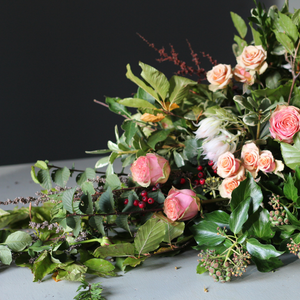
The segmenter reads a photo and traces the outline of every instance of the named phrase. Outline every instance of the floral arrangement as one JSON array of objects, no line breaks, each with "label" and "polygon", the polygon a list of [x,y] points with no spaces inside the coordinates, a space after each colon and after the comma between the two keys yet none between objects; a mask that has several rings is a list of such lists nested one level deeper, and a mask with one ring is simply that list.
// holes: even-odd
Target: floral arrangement
[{"label": "floral arrangement", "polygon": [[[299,52],[300,8],[290,14],[287,1],[280,11],[275,5],[266,11],[259,3],[252,11],[249,20],[253,41],[248,44],[246,40],[247,26],[244,20],[234,12],[230,14],[239,35],[234,36],[233,52],[236,57],[237,66],[216,63],[210,56],[203,53],[212,62],[212,69],[207,72],[201,68],[199,56],[190,48],[195,67],[191,67],[179,59],[173,47],[170,55],[148,43],[153,48],[159,51],[161,61],[172,61],[181,68],[169,81],[164,74],[144,63],[139,64],[142,70],[140,77],[135,76],[128,64],[126,76],[139,87],[134,97],[122,99],[106,97],[104,104],[113,112],[123,116],[122,135],[115,126],[115,141],[108,141],[108,149],[87,152],[93,154],[105,154],[94,167],[83,170],[55,166],[47,161],[39,161],[30,169],[33,180],[43,188],[36,198],[19,198],[2,203],[20,202],[29,203],[29,207],[8,211],[0,210],[0,261],[8,266],[14,258],[16,265],[31,268],[34,282],[42,280],[49,273],[55,280],[71,280],[84,281],[85,272],[102,276],[114,276],[116,271],[136,267],[152,255],[175,255],[190,247],[199,250],[199,257],[195,259],[195,268],[199,274],[206,272],[216,281],[225,282],[244,273],[249,263],[254,263],[259,271],[268,272],[283,265],[279,255],[290,252],[300,256],[300,123]],[[130,167],[130,174],[114,172],[114,160],[121,159],[123,168]],[[67,180],[76,172],[77,187],[67,187]],[[34,234],[15,229],[28,227],[28,222]],[[30,206],[33,201],[44,203],[39,207]],[[189,74],[199,76],[197,81],[187,78]]]}]

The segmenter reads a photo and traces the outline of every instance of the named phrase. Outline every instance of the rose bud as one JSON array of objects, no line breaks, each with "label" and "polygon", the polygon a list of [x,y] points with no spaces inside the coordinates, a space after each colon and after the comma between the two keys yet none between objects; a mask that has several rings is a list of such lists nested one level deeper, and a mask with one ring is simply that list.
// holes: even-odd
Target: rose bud
[{"label": "rose bud", "polygon": [[130,169],[132,174],[132,179],[140,185],[144,187],[148,187],[150,185],[154,185],[158,183],[165,183],[168,179],[171,171],[169,163],[166,159],[156,154],[152,153],[147,153],[146,156],[140,156],[132,165]]},{"label": "rose bud", "polygon": [[197,214],[200,209],[200,200],[196,197],[196,193],[189,189],[185,189],[179,190],[173,187],[168,194],[167,198],[165,199],[164,206],[164,212],[169,219],[173,221],[185,221],[190,219],[197,215]]}]

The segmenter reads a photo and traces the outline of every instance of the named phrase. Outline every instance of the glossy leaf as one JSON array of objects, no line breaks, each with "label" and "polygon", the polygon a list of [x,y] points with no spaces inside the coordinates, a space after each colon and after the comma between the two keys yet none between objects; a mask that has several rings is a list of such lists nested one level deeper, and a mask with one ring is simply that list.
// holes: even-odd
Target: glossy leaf
[{"label": "glossy leaf", "polygon": [[252,256],[251,259],[255,264],[259,272],[269,272],[282,266],[283,266],[283,262],[280,259],[276,257],[272,257],[268,259],[260,259],[256,257]]},{"label": "glossy leaf", "polygon": [[[283,187],[284,194],[286,197],[294,202],[297,202],[298,198],[298,190],[296,186],[295,185],[293,177],[292,178],[291,174],[290,172],[285,183],[284,184],[284,189]],[[299,187],[300,189],[300,186]]]},{"label": "glossy leaf", "polygon": [[95,193],[95,190],[92,182],[84,182],[81,186],[83,193],[87,194],[88,192],[91,196],[92,195]]},{"label": "glossy leaf", "polygon": [[271,258],[272,257],[277,257],[283,254],[284,252],[276,250],[274,246],[270,244],[261,244],[258,240],[254,238],[250,238],[247,242],[246,247],[247,247],[247,251],[253,256],[259,258],[257,259],[267,260]]},{"label": "glossy leaf", "polygon": [[282,142],[280,145],[281,146],[281,150],[284,161],[287,166],[292,169],[295,170],[297,166],[300,166],[300,149],[297,148],[296,145],[293,146],[289,144],[285,143]]},{"label": "glossy leaf", "polygon": [[12,251],[19,252],[23,250],[32,243],[32,237],[27,232],[21,231],[15,231],[8,236],[5,241],[4,244],[8,246]]},{"label": "glossy leaf", "polygon": [[269,214],[268,210],[264,209],[263,208],[259,214],[259,217],[252,225],[251,229],[256,237],[259,238],[266,240],[270,239],[274,237],[275,233],[272,229],[270,220],[269,219]]},{"label": "glossy leaf", "polygon": [[241,231],[243,224],[247,221],[248,217],[248,212],[251,200],[251,197],[249,197],[239,203],[235,208],[231,214],[229,220],[229,225],[232,232],[236,234],[237,233]]},{"label": "glossy leaf", "polygon": [[112,190],[116,189],[121,187],[121,182],[119,178],[116,174],[112,174],[108,176],[107,176],[106,180],[106,184],[111,187]]},{"label": "glossy leaf", "polygon": [[165,223],[158,219],[149,219],[147,222],[138,229],[136,236],[134,240],[134,244],[137,251],[140,257],[141,254],[145,254],[158,248],[160,243],[163,241],[165,234]]},{"label": "glossy leaf", "polygon": [[229,226],[229,216],[226,212],[219,210],[215,210],[215,211],[208,213],[207,212],[204,216],[204,220],[209,221],[216,223],[219,227],[225,227]]},{"label": "glossy leaf", "polygon": [[223,242],[225,238],[224,236],[220,235],[217,229],[219,227],[216,223],[209,221],[205,221],[205,220],[191,227],[191,230],[193,234],[195,240],[199,245],[203,245],[214,246],[219,244]]}]

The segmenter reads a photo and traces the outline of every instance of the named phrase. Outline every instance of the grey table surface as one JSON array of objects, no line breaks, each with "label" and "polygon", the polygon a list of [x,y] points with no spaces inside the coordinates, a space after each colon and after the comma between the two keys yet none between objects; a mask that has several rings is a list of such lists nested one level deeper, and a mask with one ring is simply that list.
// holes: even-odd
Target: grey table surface
[{"label": "grey table surface", "polygon": [[[283,255],[284,266],[274,272],[260,274],[254,266],[249,266],[247,272],[240,278],[235,278],[229,283],[223,284],[213,282],[212,278],[205,274],[200,275],[196,274],[197,258],[197,251],[191,250],[174,257],[160,258],[156,257],[150,258],[141,266],[120,276],[111,278],[87,277],[90,282],[101,282],[104,289],[103,295],[109,300],[138,299],[144,300],[157,299],[169,300],[189,299],[194,300],[207,299],[211,300],[218,299],[226,300],[263,299],[299,299],[300,287],[299,283],[300,271],[300,261],[294,255]],[[14,266],[8,266],[0,265],[0,300],[19,300],[64,299],[68,300],[74,298],[79,283],[62,281],[56,283],[49,276],[39,283],[32,282],[33,277],[30,270]],[[40,187],[32,182],[30,175],[30,164],[6,166],[0,167],[0,202],[20,196],[33,196]],[[73,161],[64,161],[52,162],[56,165],[71,167],[73,162],[78,170],[94,166],[97,158],[93,157],[86,159],[80,159]],[[3,209],[12,209],[14,206],[0,206]],[[68,185],[75,184],[71,181]],[[205,293],[204,288],[209,291]]]}]

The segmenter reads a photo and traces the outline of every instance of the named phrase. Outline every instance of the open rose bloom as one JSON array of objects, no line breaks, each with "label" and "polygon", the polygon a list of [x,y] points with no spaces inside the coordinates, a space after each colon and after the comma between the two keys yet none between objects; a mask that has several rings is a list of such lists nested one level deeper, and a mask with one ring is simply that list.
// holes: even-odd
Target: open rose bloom
[{"label": "open rose bloom", "polygon": [[230,65],[221,64],[217,64],[219,65],[213,67],[212,70],[211,70],[207,72],[207,80],[212,84],[208,86],[211,91],[215,91],[221,89],[225,89],[229,84],[230,83],[233,76],[232,70]]},{"label": "open rose bloom", "polygon": [[190,219],[197,215],[197,214],[200,209],[200,200],[196,197],[196,193],[189,189],[185,189],[179,190],[173,187],[168,194],[167,198],[165,199],[164,206],[164,212],[168,218],[172,221],[185,221]]},{"label": "open rose bloom", "polygon": [[148,187],[150,185],[154,185],[157,183],[164,183],[167,181],[171,171],[169,163],[166,159],[156,154],[149,153],[144,156],[139,157],[132,165],[130,169],[132,174],[132,179],[140,185],[144,187]]},{"label": "open rose bloom", "polygon": [[227,152],[219,156],[217,164],[217,172],[220,177],[225,178],[236,175],[237,174],[241,164],[240,165],[240,160],[236,159],[232,153],[231,152]]},{"label": "open rose bloom", "polygon": [[292,106],[278,105],[275,110],[272,114],[270,118],[270,132],[273,138],[286,143],[291,144],[293,143],[293,137],[300,129],[300,112],[299,108]]},{"label": "open rose bloom", "polygon": [[241,158],[244,166],[252,175],[255,178],[257,175],[258,162],[260,153],[260,151],[256,144],[252,142],[253,143],[248,143],[243,146],[241,154]]}]

